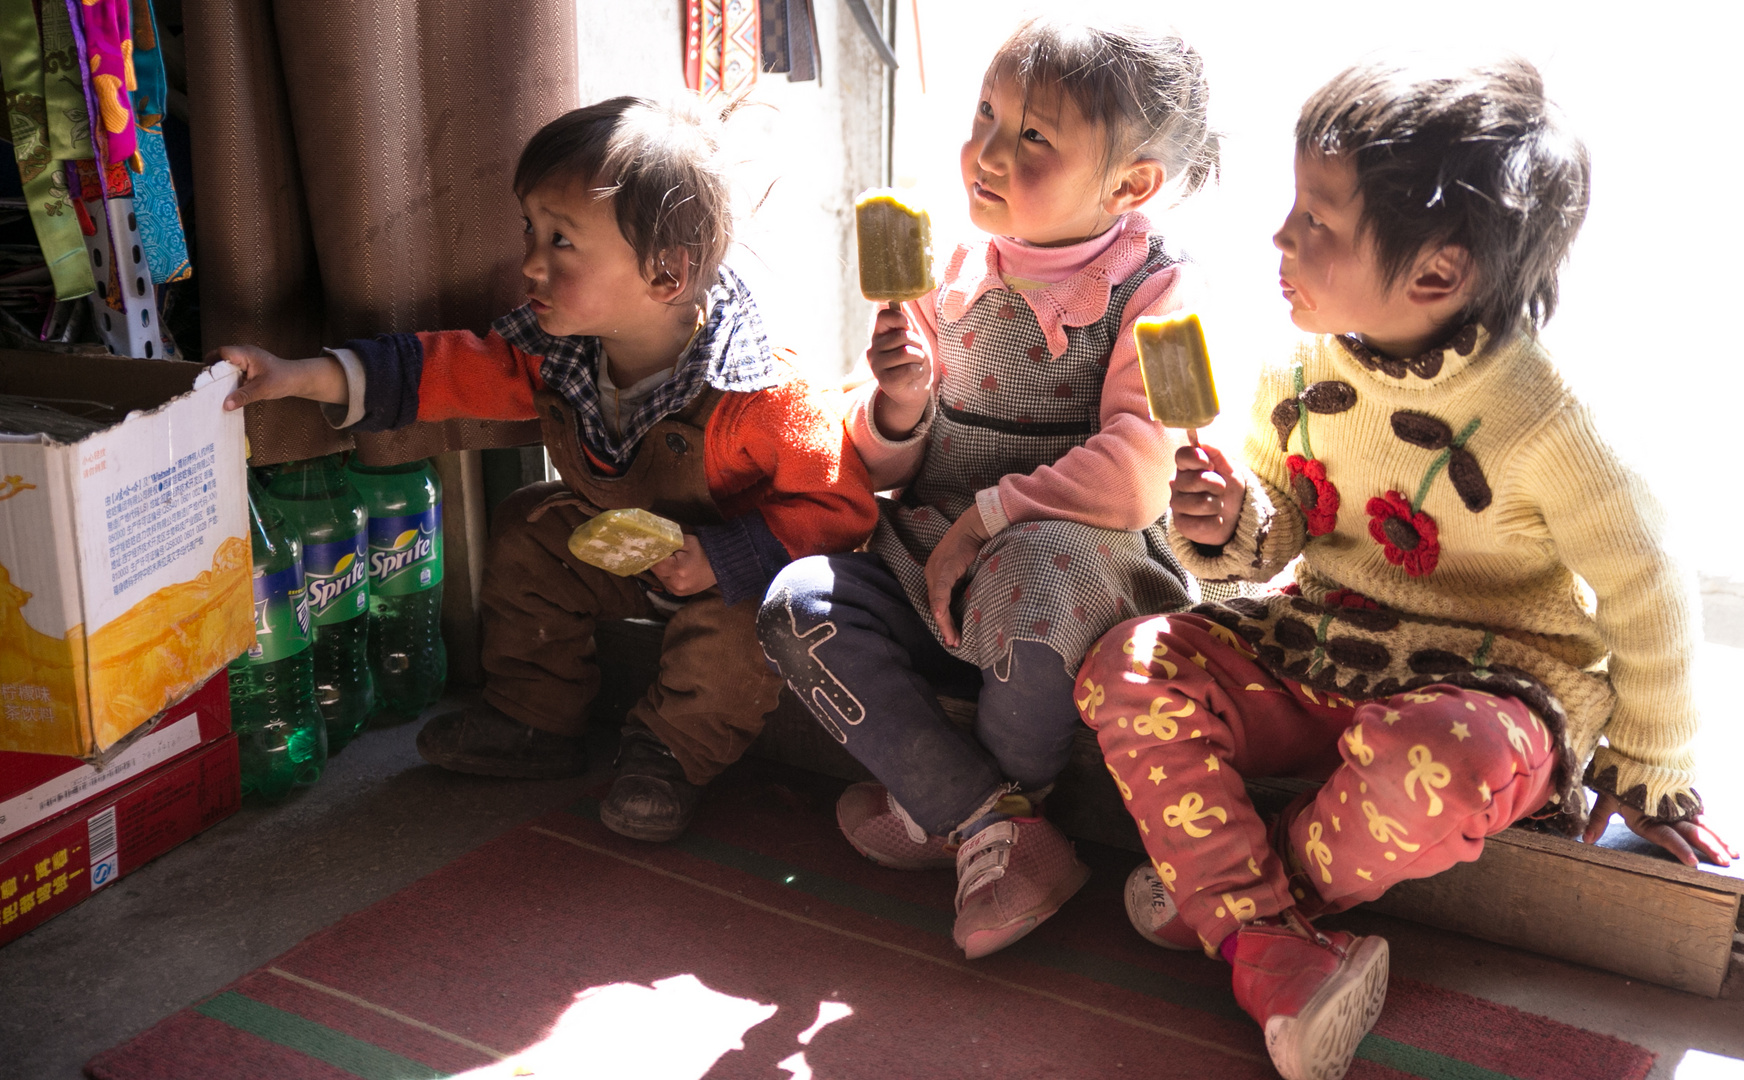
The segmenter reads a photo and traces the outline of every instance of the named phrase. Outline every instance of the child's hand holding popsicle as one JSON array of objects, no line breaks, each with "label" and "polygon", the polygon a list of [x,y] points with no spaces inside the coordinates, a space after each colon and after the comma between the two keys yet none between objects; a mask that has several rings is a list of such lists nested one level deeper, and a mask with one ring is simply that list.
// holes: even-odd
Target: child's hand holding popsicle
[{"label": "child's hand holding popsicle", "polygon": [[1173,316],[1140,318],[1134,324],[1134,334],[1152,417],[1166,426],[1188,430],[1189,445],[1176,450],[1176,475],[1171,481],[1170,507],[1174,528],[1189,541],[1219,547],[1233,537],[1246,492],[1221,450],[1198,443],[1197,430],[1213,422],[1220,411],[1201,324],[1196,313],[1181,313]]},{"label": "child's hand holding popsicle", "polygon": [[936,372],[924,341],[911,329],[900,303],[921,297],[934,288],[930,243],[930,220],[924,210],[905,202],[901,193],[890,189],[876,189],[863,193],[855,205],[862,293],[869,299],[887,304],[878,311],[866,360],[883,393],[873,416],[882,435],[893,440],[906,438],[922,418]]}]

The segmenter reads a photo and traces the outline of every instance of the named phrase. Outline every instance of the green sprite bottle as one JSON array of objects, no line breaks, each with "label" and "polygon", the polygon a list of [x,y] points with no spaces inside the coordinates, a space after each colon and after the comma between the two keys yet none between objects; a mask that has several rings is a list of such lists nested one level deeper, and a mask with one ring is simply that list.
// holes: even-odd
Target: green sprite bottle
[{"label": "green sprite bottle", "polygon": [[440,627],[443,571],[441,484],[427,460],[382,467],[363,466],[354,459],[348,468],[368,510],[369,608],[369,658],[378,709],[410,720],[441,698],[446,678],[446,655]]},{"label": "green sprite bottle", "polygon": [[248,486],[250,510],[256,643],[229,665],[232,725],[238,737],[244,795],[254,794],[273,802],[283,798],[295,785],[316,783],[325,767],[327,751],[325,723],[315,701],[309,617],[299,542],[252,471]]},{"label": "green sprite bottle", "polygon": [[326,725],[329,755],[337,753],[363,730],[373,709],[373,689],[368,660],[368,513],[337,454],[322,458],[285,464],[271,479],[267,489],[302,543],[305,588],[312,624],[315,695]]}]

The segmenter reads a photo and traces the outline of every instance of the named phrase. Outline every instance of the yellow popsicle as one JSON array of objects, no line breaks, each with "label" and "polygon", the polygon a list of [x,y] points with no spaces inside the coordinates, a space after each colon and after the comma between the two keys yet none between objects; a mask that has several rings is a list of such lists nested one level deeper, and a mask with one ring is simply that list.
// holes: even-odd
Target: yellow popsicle
[{"label": "yellow popsicle", "polygon": [[930,219],[925,209],[909,201],[905,192],[895,189],[881,188],[865,191],[856,201],[856,224],[862,293],[869,300],[895,303],[918,298],[933,289]]},{"label": "yellow popsicle", "polygon": [[1218,416],[1219,406],[1201,323],[1196,313],[1187,312],[1161,317],[1141,317],[1134,322],[1134,335],[1148,402],[1153,418],[1168,427],[1188,430],[1189,442],[1198,446],[1197,429],[1209,425]]},{"label": "yellow popsicle", "polygon": [[684,541],[680,528],[676,523],[642,509],[619,509],[601,513],[574,530],[568,541],[568,548],[578,560],[620,576],[632,576],[643,572],[683,547]]}]

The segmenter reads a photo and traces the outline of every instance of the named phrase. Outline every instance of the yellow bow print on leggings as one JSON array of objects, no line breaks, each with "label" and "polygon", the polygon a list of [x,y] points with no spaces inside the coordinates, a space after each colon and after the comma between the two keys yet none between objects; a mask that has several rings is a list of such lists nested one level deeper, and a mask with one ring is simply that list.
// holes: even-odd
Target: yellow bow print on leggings
[{"label": "yellow bow print on leggings", "polygon": [[1210,835],[1210,829],[1198,826],[1194,822],[1214,817],[1221,823],[1227,823],[1227,813],[1224,808],[1216,806],[1205,808],[1203,797],[1199,793],[1189,792],[1178,804],[1167,808],[1163,814],[1164,825],[1181,828],[1189,837],[1200,838]]},{"label": "yellow bow print on leggings", "polygon": [[1349,729],[1344,736],[1344,740],[1352,754],[1361,765],[1366,766],[1372,765],[1375,757],[1375,751],[1363,741],[1362,725],[1358,724]]},{"label": "yellow bow print on leggings", "polygon": [[1153,676],[1152,665],[1161,666],[1165,677],[1172,678],[1178,674],[1179,668],[1175,663],[1165,658],[1170,651],[1167,645],[1161,642],[1153,642],[1150,652],[1150,658],[1148,662],[1138,659],[1138,641],[1129,638],[1122,646],[1123,653],[1134,658],[1130,668],[1135,675]]},{"label": "yellow bow print on leggings", "polygon": [[1310,862],[1317,864],[1323,881],[1329,884],[1332,880],[1329,868],[1334,859],[1328,845],[1323,841],[1323,826],[1319,821],[1310,822],[1307,840],[1304,845],[1304,853]]},{"label": "yellow bow print on leggings", "polygon": [[1419,850],[1421,845],[1402,839],[1408,832],[1403,825],[1396,820],[1380,813],[1375,803],[1365,799],[1360,806],[1367,820],[1370,833],[1380,843],[1396,843],[1403,851],[1412,852]]},{"label": "yellow bow print on leggings", "polygon": [[1425,745],[1420,744],[1412,747],[1407,756],[1412,767],[1404,779],[1404,790],[1412,802],[1416,801],[1416,784],[1420,780],[1428,800],[1427,817],[1439,816],[1443,809],[1443,802],[1433,789],[1447,787],[1451,778],[1451,773],[1447,765],[1434,761],[1430,749]]},{"label": "yellow bow print on leggings", "polygon": [[1106,698],[1106,691],[1105,686],[1099,686],[1086,677],[1083,688],[1085,694],[1084,698],[1076,699],[1075,703],[1088,720],[1094,720],[1096,711],[1104,702]]},{"label": "yellow bow print on leggings", "polygon": [[1530,753],[1530,741],[1528,732],[1523,729],[1505,712],[1498,710],[1496,717],[1504,726],[1509,743],[1518,752],[1524,756]]},{"label": "yellow bow print on leggings", "polygon": [[1133,729],[1138,735],[1154,735],[1162,741],[1172,740],[1178,732],[1176,720],[1195,714],[1196,704],[1189,700],[1179,708],[1171,711],[1164,711],[1164,706],[1168,704],[1167,697],[1157,697],[1151,704],[1149,713],[1134,718]]},{"label": "yellow bow print on leggings", "polygon": [[1133,797],[1133,793],[1131,789],[1121,777],[1112,764],[1105,764],[1105,766],[1114,780],[1123,797],[1127,801],[1131,801]]},{"label": "yellow bow print on leggings", "polygon": [[1177,872],[1171,864],[1153,859],[1153,863],[1159,878],[1170,893],[1174,892],[1177,878]]}]

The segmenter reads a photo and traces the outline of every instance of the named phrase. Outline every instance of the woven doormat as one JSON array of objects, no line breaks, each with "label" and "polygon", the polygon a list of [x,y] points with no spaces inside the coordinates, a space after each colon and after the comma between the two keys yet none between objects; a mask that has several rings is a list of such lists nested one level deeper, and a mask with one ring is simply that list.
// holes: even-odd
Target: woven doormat
[{"label": "woven doormat", "polygon": [[[1080,845],[1095,874],[1086,889],[1027,939],[992,957],[968,963],[950,941],[952,874],[885,871],[855,855],[834,827],[830,789],[761,764],[718,781],[690,834],[669,846],[638,844],[604,830],[590,801],[513,830],[395,895],[316,934],[271,963],[86,1065],[97,1080],[166,1080],[215,1075],[241,1080],[409,1080],[452,1076],[621,1077],[652,1080],[743,1077],[842,1080],[864,1077],[1273,1077],[1259,1029],[1235,1007],[1223,964],[1146,945],[1126,924],[1120,892],[1131,854]],[[1394,977],[1381,1021],[1361,1045],[1351,1078],[1641,1080],[1654,1056],[1638,1046],[1483,1000]]]}]

